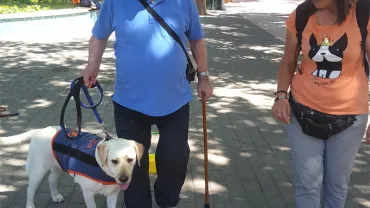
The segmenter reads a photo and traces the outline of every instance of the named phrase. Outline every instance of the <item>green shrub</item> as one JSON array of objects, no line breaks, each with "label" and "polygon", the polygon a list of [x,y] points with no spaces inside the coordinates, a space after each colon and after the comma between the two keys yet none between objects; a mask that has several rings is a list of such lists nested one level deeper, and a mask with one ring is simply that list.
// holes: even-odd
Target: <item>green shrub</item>
[{"label": "green shrub", "polygon": [[30,12],[46,10],[49,8],[42,7],[38,5],[29,5],[24,7],[12,6],[0,6],[0,14],[5,14],[21,12]]},{"label": "green shrub", "polygon": [[71,0],[0,0],[0,6],[2,3],[11,4],[16,4],[14,5],[21,4],[31,4],[48,3],[64,3],[71,2]]},{"label": "green shrub", "polygon": [[32,12],[45,10],[58,9],[62,9],[69,8],[73,7],[71,0],[0,0],[0,14],[5,14],[23,12]]}]

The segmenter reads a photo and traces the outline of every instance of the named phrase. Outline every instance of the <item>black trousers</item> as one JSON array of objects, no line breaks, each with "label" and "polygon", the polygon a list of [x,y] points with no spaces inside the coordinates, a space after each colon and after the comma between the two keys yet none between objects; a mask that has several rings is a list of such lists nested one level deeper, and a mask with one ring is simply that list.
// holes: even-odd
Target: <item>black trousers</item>
[{"label": "black trousers", "polygon": [[185,180],[187,171],[187,167],[190,151],[188,143],[189,117],[189,104],[185,105],[175,112],[166,116],[158,117],[152,117],[124,107],[114,102],[114,116],[117,136],[121,138],[130,139],[135,141],[144,145],[145,151],[140,163],[140,168],[136,163],[133,173],[133,177],[129,187],[124,193],[125,208],[152,208],[152,202],[149,176],[148,172],[149,166],[148,151],[151,144],[151,125],[157,125],[160,135],[156,151],[156,158],[157,178],[154,185],[155,202],[162,208],[174,207],[178,204],[180,192]]}]

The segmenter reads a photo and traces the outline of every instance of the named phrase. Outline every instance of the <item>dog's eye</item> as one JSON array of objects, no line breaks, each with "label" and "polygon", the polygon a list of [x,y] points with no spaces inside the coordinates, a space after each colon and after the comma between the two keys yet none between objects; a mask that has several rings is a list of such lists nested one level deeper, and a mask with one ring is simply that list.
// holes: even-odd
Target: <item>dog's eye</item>
[{"label": "dog's eye", "polygon": [[119,161],[114,159],[110,161],[114,164],[117,164],[118,162]]},{"label": "dog's eye", "polygon": [[133,162],[133,158],[128,158],[127,161],[129,163]]}]

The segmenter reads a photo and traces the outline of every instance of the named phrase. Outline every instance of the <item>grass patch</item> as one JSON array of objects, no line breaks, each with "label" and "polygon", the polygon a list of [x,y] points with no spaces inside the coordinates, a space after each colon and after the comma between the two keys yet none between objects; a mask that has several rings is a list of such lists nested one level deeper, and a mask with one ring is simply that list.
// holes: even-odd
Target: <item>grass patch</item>
[{"label": "grass patch", "polygon": [[[24,12],[34,12],[38,11],[55,10],[60,9],[73,8],[74,6],[71,1],[65,2],[66,1],[61,1],[59,2],[44,2],[40,3],[36,2],[35,3],[29,2],[30,3],[11,2],[0,3],[0,14],[6,14]],[[2,2],[2,0],[0,0],[0,2]]]}]

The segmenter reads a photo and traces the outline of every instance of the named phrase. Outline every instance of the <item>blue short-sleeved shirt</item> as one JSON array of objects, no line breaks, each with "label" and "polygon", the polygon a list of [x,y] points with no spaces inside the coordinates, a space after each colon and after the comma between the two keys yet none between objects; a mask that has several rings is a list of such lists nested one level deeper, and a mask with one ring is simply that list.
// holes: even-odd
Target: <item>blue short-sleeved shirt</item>
[{"label": "blue short-sleeved shirt", "polygon": [[[103,39],[109,37],[114,30],[116,38],[114,46],[116,59],[116,79],[113,100],[119,104],[136,111],[152,116],[163,116],[174,112],[187,103],[191,101],[193,97],[190,85],[187,81],[185,71],[186,71],[187,59],[181,47],[161,26],[146,10],[138,0],[104,0],[99,16],[92,32],[97,39]],[[204,34],[201,25],[196,4],[194,0],[157,0],[153,3],[149,0],[147,1],[177,34],[185,45],[187,37],[190,40],[198,40],[202,39]]]}]

